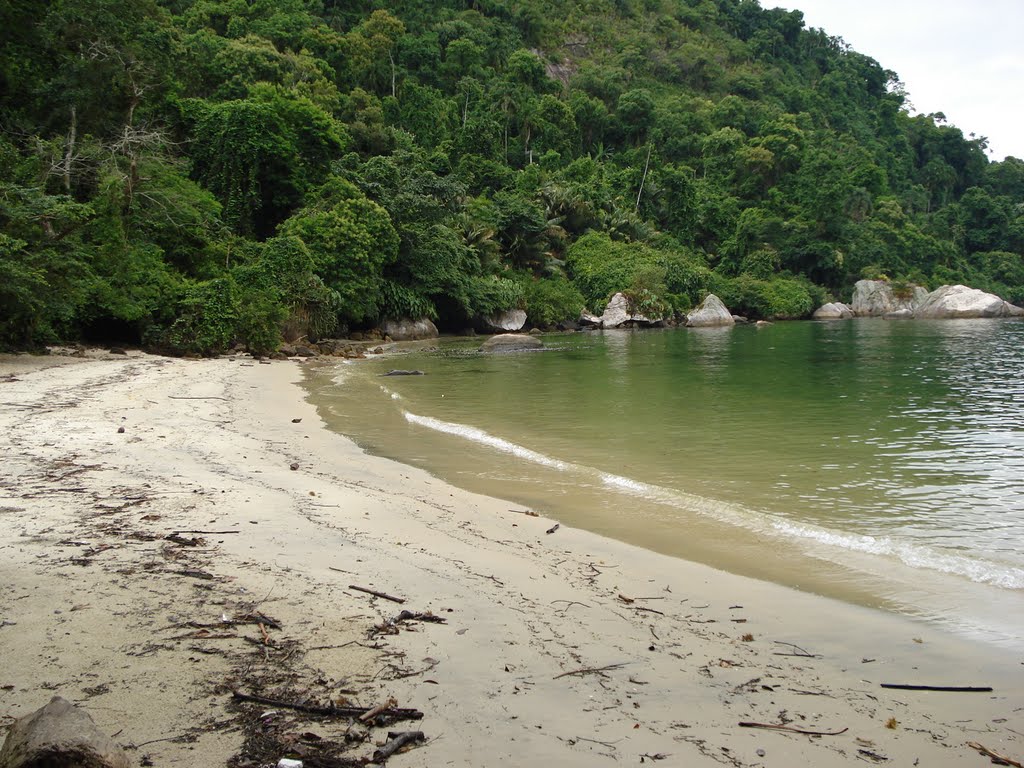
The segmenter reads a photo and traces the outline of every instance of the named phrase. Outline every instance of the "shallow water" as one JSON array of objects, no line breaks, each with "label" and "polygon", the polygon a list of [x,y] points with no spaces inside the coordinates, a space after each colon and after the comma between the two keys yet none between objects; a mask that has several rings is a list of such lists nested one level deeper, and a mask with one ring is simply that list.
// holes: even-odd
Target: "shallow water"
[{"label": "shallow water", "polygon": [[[459,485],[510,500],[574,525],[666,553],[821,593],[917,615],[997,643],[1024,648],[1024,566],[1019,555],[1024,534],[1024,323],[1013,321],[860,321],[779,324],[765,327],[572,334],[546,337],[544,352],[480,355],[479,340],[448,340],[411,349],[405,356],[320,367],[308,383],[329,424],[372,452],[421,467]],[[381,377],[395,367],[421,369],[427,376]]]}]

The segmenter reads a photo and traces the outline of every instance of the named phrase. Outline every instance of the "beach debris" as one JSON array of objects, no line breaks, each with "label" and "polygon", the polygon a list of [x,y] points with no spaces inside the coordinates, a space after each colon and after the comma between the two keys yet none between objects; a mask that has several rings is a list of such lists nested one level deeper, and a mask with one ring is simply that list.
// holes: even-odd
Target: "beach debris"
[{"label": "beach debris", "polygon": [[775,640],[774,643],[787,646],[795,650],[792,652],[776,652],[772,655],[781,656],[792,656],[806,658],[823,658],[821,654],[817,654],[811,653],[799,646],[788,642]]},{"label": "beach debris", "polygon": [[888,689],[920,691],[955,692],[992,692],[994,688],[987,686],[938,686],[928,685],[906,684],[881,683],[880,687]]},{"label": "beach debris", "polygon": [[751,642],[755,639],[754,638],[753,634],[749,633],[745,634],[741,636],[741,641],[746,642]]},{"label": "beach debris", "polygon": [[988,748],[977,742],[966,742],[967,746],[990,758],[993,763],[1008,765],[1014,768],[1024,768],[1024,764],[1018,761],[996,752]]},{"label": "beach debris", "polygon": [[43,707],[15,721],[8,733],[0,754],[0,765],[10,768],[38,765],[88,765],[97,768],[128,768],[131,764],[126,754],[113,740],[98,729],[89,714],[59,696],[55,696]]},{"label": "beach debris", "polygon": [[124,426],[119,426],[117,430],[118,435],[119,434],[123,434],[126,430]]},{"label": "beach debris", "polygon": [[298,462],[294,462],[290,464],[290,468],[293,472],[298,470],[300,466]]},{"label": "beach debris", "polygon": [[397,700],[392,697],[382,704],[370,709],[358,717],[358,720],[363,723],[371,722],[376,716],[389,709],[397,706]]},{"label": "beach debris", "polygon": [[383,592],[356,585],[349,585],[349,589],[361,592],[385,599],[396,603],[403,604],[406,599],[393,596]]},{"label": "beach debris", "polygon": [[299,760],[292,759],[286,758],[281,758],[277,764],[277,768],[303,768],[303,761]]},{"label": "beach debris", "polygon": [[894,730],[898,727],[899,723],[895,717],[891,717],[885,722],[885,727],[888,729]]},{"label": "beach debris", "polygon": [[204,397],[194,396],[179,396],[167,395],[168,399],[183,400],[227,400],[227,398],[219,396],[208,396]]},{"label": "beach debris", "polygon": [[868,758],[875,762],[880,762],[889,761],[888,757],[866,749],[858,749],[858,754]]},{"label": "beach debris", "polygon": [[509,509],[509,511],[514,513],[532,517],[539,517],[539,514],[537,512],[530,510],[525,510]]},{"label": "beach debris", "polygon": [[546,534],[552,534],[557,531],[560,527],[560,524],[557,523],[550,528],[546,530]]},{"label": "beach debris", "polygon": [[425,734],[421,731],[409,731],[407,732],[389,732],[387,742],[373,753],[371,762],[376,763],[383,763],[390,757],[397,752],[408,746],[425,741]]},{"label": "beach debris", "polygon": [[640,762],[643,763],[647,760],[656,761],[664,760],[671,756],[670,753],[658,753],[652,754],[644,753],[640,755]]},{"label": "beach debris", "polygon": [[180,571],[176,571],[177,574],[192,578],[204,580],[212,580],[215,578],[212,574],[196,569],[185,569]]},{"label": "beach debris", "polygon": [[302,419],[303,418],[293,418],[291,421],[291,423],[301,423]]},{"label": "beach debris", "polygon": [[631,604],[635,602],[635,598],[630,598],[620,593],[618,595],[618,599],[627,604]]},{"label": "beach debris", "polygon": [[597,674],[603,677],[608,677],[603,674],[607,671],[618,669],[626,665],[623,661],[622,663],[616,663],[600,667],[583,668],[562,673],[553,677],[552,679],[559,679],[568,676],[581,676],[591,674]]},{"label": "beach debris", "polygon": [[792,732],[806,735],[823,736],[833,736],[840,735],[848,731],[849,727],[838,731],[819,731],[796,728],[786,725],[742,721],[738,723],[739,727],[752,728],[756,728]]},{"label": "beach debris", "polygon": [[437,623],[442,624],[446,623],[446,619],[436,615],[431,612],[415,612],[407,610],[402,610],[399,614],[387,620],[383,623],[375,626],[368,631],[368,635],[371,639],[377,635],[384,634],[391,635],[399,633],[399,624],[408,621],[420,621],[430,623]]},{"label": "beach debris", "polygon": [[343,717],[356,718],[363,722],[362,717],[372,711],[376,710],[373,718],[386,721],[413,720],[423,719],[423,713],[419,710],[408,708],[401,708],[393,705],[383,708],[371,708],[333,705],[325,706],[280,700],[254,694],[250,694],[236,690],[232,692],[232,698],[236,700],[257,703],[277,708],[286,708],[310,714],[333,717]]},{"label": "beach debris", "polygon": [[180,546],[191,547],[196,547],[205,545],[206,543],[205,539],[198,537],[186,538],[175,532],[165,537],[165,540],[170,541]]}]

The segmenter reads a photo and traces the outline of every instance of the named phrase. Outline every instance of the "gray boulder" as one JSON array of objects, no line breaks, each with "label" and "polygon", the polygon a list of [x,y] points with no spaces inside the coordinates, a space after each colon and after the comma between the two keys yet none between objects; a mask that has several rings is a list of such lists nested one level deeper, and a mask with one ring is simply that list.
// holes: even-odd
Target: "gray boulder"
[{"label": "gray boulder", "polygon": [[508,352],[539,349],[544,346],[540,339],[526,334],[500,334],[487,339],[480,347],[481,352]]},{"label": "gray boulder", "polygon": [[621,292],[615,294],[608,303],[601,317],[601,326],[606,329],[619,327],[627,323],[635,323],[645,325],[656,325],[663,322],[663,318],[650,318],[641,314],[631,312],[627,298]]},{"label": "gray boulder", "polygon": [[594,328],[600,328],[602,324],[602,317],[593,314],[584,309],[581,312],[579,320],[579,325],[585,328],[589,327]]},{"label": "gray boulder", "polygon": [[99,731],[91,717],[61,697],[55,696],[46,706],[14,722],[0,751],[0,768],[128,768],[132,765],[127,756],[113,740]]},{"label": "gray boulder", "polygon": [[487,332],[498,333],[519,331],[524,327],[527,318],[527,314],[524,310],[518,309],[512,309],[482,318],[482,323],[483,329]]},{"label": "gray boulder", "polygon": [[404,341],[437,338],[439,334],[438,330],[431,320],[427,318],[422,318],[415,320],[408,318],[389,319],[382,322],[381,331],[395,341]]},{"label": "gray boulder", "polygon": [[824,304],[813,313],[813,318],[821,320],[826,319],[849,319],[855,316],[851,307],[845,304],[838,302]]},{"label": "gray boulder", "polygon": [[913,312],[922,304],[929,294],[923,287],[914,285],[909,296],[896,296],[890,283],[886,281],[870,280],[860,280],[855,284],[853,298],[850,306],[855,315],[877,317],[908,309]]},{"label": "gray boulder", "polygon": [[946,319],[961,318],[999,318],[1024,316],[1024,310],[1009,303],[995,295],[961,285],[944,285],[929,294],[923,303],[916,309],[915,317],[920,318]]},{"label": "gray boulder", "polygon": [[687,315],[686,325],[690,327],[703,327],[730,326],[736,324],[733,316],[717,296],[710,293],[698,307]]}]

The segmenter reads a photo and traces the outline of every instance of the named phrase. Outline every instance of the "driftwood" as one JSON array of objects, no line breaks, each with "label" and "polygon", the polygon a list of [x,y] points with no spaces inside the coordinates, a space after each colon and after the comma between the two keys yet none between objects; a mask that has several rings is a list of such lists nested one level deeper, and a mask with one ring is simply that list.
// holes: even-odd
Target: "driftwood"
[{"label": "driftwood", "polygon": [[938,686],[907,684],[901,684],[881,683],[880,687],[888,689],[922,691],[955,692],[992,692],[994,688],[985,686],[974,687],[970,686]]},{"label": "driftwood", "polygon": [[358,717],[359,721],[365,723],[373,720],[378,715],[382,713],[386,710],[397,706],[397,701],[393,698],[389,698],[387,701],[367,711]]},{"label": "driftwood", "polygon": [[[340,706],[330,706],[326,707],[290,702],[238,691],[233,691],[232,696],[235,700],[253,702],[271,706],[291,709],[311,714],[332,717],[344,717],[359,718],[373,710],[362,707]],[[394,720],[417,720],[423,718],[423,712],[410,708],[389,707],[377,712],[376,716],[382,716]]]},{"label": "driftwood", "polygon": [[425,737],[424,733],[420,731],[412,731],[408,732],[388,732],[388,742],[374,752],[371,762],[376,763],[382,763],[395,753],[410,744],[424,741]]},{"label": "driftwood", "polygon": [[838,731],[817,731],[794,728],[786,725],[759,723],[755,722],[739,722],[739,727],[756,728],[784,731],[807,735],[822,736],[834,736],[842,734],[849,730],[848,727]]},{"label": "driftwood", "polygon": [[397,597],[378,591],[355,585],[349,585],[349,589],[361,592],[385,599],[401,604],[405,603],[405,599]]},{"label": "driftwood", "polygon": [[594,668],[586,668],[565,672],[555,676],[551,679],[559,679],[563,677],[569,676],[591,674],[600,674],[606,671],[617,669],[622,667],[625,663],[616,663],[605,666]]},{"label": "driftwood", "polygon": [[996,763],[1008,765],[1014,768],[1024,768],[1024,764],[1018,761],[995,752],[976,742],[967,742],[967,746],[992,759],[993,762]]}]

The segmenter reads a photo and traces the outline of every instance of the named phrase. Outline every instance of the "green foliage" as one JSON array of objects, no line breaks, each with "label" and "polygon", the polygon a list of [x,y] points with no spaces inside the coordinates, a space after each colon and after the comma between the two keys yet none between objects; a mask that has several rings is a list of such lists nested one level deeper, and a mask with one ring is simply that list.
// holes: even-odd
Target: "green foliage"
[{"label": "green foliage", "polygon": [[340,297],[340,319],[344,322],[359,322],[376,316],[384,269],[397,255],[399,239],[385,210],[365,197],[354,184],[335,177],[318,190],[306,205],[280,227],[280,234],[299,238],[308,250],[315,274]]},{"label": "green foliage", "polygon": [[906,91],[893,72],[820,30],[805,28],[800,12],[763,8],[756,0],[528,4],[427,2],[351,4],[280,0],[62,0],[38,6],[17,0],[0,8],[0,345],[13,346],[108,333],[164,340],[180,351],[210,352],[238,339],[269,352],[277,336],[318,338],[348,324],[370,325],[385,315],[432,316],[445,328],[463,327],[478,314],[525,305],[539,324],[575,316],[579,297],[596,310],[617,290],[651,313],[693,306],[714,284],[753,316],[793,317],[828,291],[841,296],[861,274],[888,275],[933,284],[955,280],[1015,298],[1024,294],[1024,162],[987,162],[985,138],[966,137],[940,114],[911,116]]},{"label": "green foliage", "polygon": [[563,276],[558,275],[548,278],[535,278],[527,275],[522,283],[528,320],[532,325],[542,328],[552,327],[559,323],[577,320],[585,304],[584,298],[574,283]]}]

